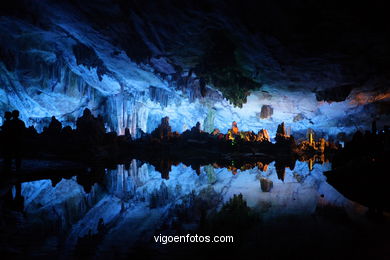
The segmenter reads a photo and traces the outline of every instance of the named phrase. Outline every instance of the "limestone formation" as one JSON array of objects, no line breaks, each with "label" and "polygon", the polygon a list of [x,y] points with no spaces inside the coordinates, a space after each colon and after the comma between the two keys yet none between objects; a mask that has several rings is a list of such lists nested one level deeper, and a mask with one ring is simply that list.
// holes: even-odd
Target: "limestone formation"
[{"label": "limestone formation", "polygon": [[263,119],[270,118],[272,116],[273,112],[273,108],[269,105],[263,105],[261,108],[260,118]]},{"label": "limestone formation", "polygon": [[260,182],[261,190],[264,192],[270,192],[273,187],[273,183],[272,181],[265,178],[260,178]]}]

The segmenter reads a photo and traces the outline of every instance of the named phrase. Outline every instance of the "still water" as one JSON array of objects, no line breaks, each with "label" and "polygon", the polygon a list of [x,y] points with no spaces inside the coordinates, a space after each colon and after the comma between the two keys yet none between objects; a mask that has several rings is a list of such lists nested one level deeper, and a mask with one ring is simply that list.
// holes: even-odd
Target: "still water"
[{"label": "still water", "polygon": [[[83,180],[78,177],[55,180],[41,180],[22,183],[20,187],[12,190],[13,200],[20,196],[22,205],[17,216],[12,217],[16,219],[15,232],[9,231],[13,237],[7,246],[22,254],[38,256],[72,257],[80,244],[80,238],[90,237],[100,233],[99,238],[93,243],[87,243],[89,247],[93,247],[93,256],[102,257],[127,255],[131,249],[144,245],[153,244],[152,240],[153,236],[180,224],[179,233],[184,234],[194,232],[199,224],[202,210],[218,210],[236,194],[242,194],[249,207],[260,216],[264,224],[287,216],[291,219],[295,216],[311,219],[318,209],[328,206],[343,209],[351,219],[364,212],[364,207],[345,198],[327,182],[323,172],[331,169],[329,163],[315,164],[310,172],[307,162],[297,161],[293,170],[287,168],[283,180],[278,176],[273,163],[261,171],[256,167],[246,170],[231,171],[227,168],[216,168],[210,165],[201,167],[197,172],[181,163],[172,167],[168,178],[164,178],[152,165],[133,160],[128,165],[117,165],[115,169],[103,169],[99,178],[93,183],[83,185]],[[187,214],[183,218],[183,208]]]}]

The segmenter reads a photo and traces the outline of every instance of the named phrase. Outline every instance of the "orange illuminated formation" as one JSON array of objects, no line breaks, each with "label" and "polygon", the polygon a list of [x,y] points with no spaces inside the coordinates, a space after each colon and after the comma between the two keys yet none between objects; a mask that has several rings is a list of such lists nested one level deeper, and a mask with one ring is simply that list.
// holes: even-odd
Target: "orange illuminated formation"
[{"label": "orange illuminated formation", "polygon": [[237,126],[237,122],[233,121],[232,124],[232,130],[233,134],[236,134],[236,136],[239,132],[239,130]]}]

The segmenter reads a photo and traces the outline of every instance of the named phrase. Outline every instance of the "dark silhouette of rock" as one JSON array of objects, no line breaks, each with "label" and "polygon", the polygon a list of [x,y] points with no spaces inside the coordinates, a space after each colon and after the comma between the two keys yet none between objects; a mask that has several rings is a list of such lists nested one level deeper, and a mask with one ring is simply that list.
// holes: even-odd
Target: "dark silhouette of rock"
[{"label": "dark silhouette of rock", "polygon": [[275,164],[275,168],[277,173],[278,179],[279,179],[283,181],[284,181],[285,177],[285,169],[286,167],[284,163],[278,160],[276,160]]},{"label": "dark silhouette of rock", "polygon": [[169,117],[165,117],[161,119],[161,122],[159,126],[151,133],[152,137],[162,140],[164,139],[168,139],[171,133],[171,127],[169,124]]},{"label": "dark silhouette of rock", "polygon": [[61,137],[65,138],[66,140],[70,140],[73,136],[74,131],[73,130],[70,126],[68,126],[64,127],[61,131]]},{"label": "dark silhouette of rock", "polygon": [[278,125],[277,130],[277,135],[284,136],[286,136],[286,131],[285,126],[283,121],[282,123]]},{"label": "dark silhouette of rock", "polygon": [[131,136],[129,128],[126,127],[125,129],[124,138],[125,136],[125,141],[130,142],[132,141],[132,136]]},{"label": "dark silhouette of rock", "polygon": [[[382,211],[390,209],[388,183],[390,179],[388,172],[388,158],[390,158],[390,133],[385,131],[380,131],[376,134],[369,132],[363,134],[358,130],[353,136],[352,140],[345,144],[345,148],[338,151],[332,160],[332,169],[327,176],[327,181],[345,196],[370,208],[370,213],[382,215]],[[377,185],[367,185],[367,178],[376,179],[380,180]],[[375,130],[374,123],[372,130]]]},{"label": "dark silhouette of rock", "polygon": [[53,136],[59,136],[59,135],[61,132],[62,126],[61,122],[57,120],[55,116],[53,116],[51,117],[51,121],[49,125],[49,126],[46,131],[48,135]]},{"label": "dark silhouette of rock", "polygon": [[12,120],[10,120],[10,130],[9,137],[12,144],[10,146],[11,158],[15,160],[15,164],[16,170],[19,170],[21,166],[23,150],[23,141],[25,134],[26,129],[25,124],[22,120],[19,119],[19,111],[15,109],[12,113]]},{"label": "dark silhouette of rock", "polygon": [[261,178],[260,181],[261,186],[261,190],[264,192],[270,192],[273,187],[273,182],[265,178]]},{"label": "dark silhouette of rock", "polygon": [[195,126],[191,128],[191,133],[196,134],[198,134],[202,132],[201,127],[201,126],[200,122],[197,122]]},{"label": "dark silhouette of rock", "polygon": [[125,130],[125,136],[131,136],[129,128],[126,127]]},{"label": "dark silhouette of rock", "polygon": [[94,117],[91,112],[87,107],[83,112],[83,116],[77,119],[76,125],[77,127],[77,132],[80,136],[81,142],[91,145],[92,144],[101,144],[103,140],[105,132],[104,123],[103,118],[100,116],[97,118]]},{"label": "dark silhouette of rock", "polygon": [[87,135],[89,131],[90,130],[94,127],[92,126],[93,118],[91,111],[87,108],[85,108],[83,112],[83,113],[82,117],[78,118],[76,122],[77,131],[81,134],[83,135]]},{"label": "dark silhouette of rock", "polygon": [[29,126],[26,130],[26,137],[30,138],[34,138],[38,136],[38,133],[34,126]]},{"label": "dark silhouette of rock", "polygon": [[281,144],[287,146],[285,147],[291,150],[292,150],[296,148],[296,145],[295,140],[293,136],[289,136],[286,131],[285,126],[283,121],[282,123],[278,125],[277,131],[275,139],[277,144]]}]

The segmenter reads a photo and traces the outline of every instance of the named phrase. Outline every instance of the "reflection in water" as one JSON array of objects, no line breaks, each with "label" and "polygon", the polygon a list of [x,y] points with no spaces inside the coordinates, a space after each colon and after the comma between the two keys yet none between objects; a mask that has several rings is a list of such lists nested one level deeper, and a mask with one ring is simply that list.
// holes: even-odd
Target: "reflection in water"
[{"label": "reflection in water", "polygon": [[7,191],[6,192],[3,198],[5,207],[16,211],[20,211],[20,212],[24,210],[24,198],[21,193],[21,189],[22,185],[19,183],[17,184],[15,184],[12,188]]},{"label": "reflection in water", "polygon": [[169,175],[172,169],[172,166],[177,166],[181,163],[194,169],[198,176],[201,174],[201,167],[210,165],[214,168],[226,168],[235,175],[239,171],[243,171],[255,168],[261,171],[267,171],[268,166],[274,161],[274,166],[280,180],[284,180],[285,174],[285,169],[288,168],[293,171],[297,160],[301,162],[306,162],[309,170],[311,171],[315,164],[320,164],[329,163],[329,159],[324,154],[318,155],[317,154],[309,157],[299,157],[298,159],[294,156],[281,156],[274,159],[267,156],[262,157],[254,156],[248,156],[244,157],[240,156],[234,158],[214,160],[210,158],[195,158],[184,160],[173,160],[169,158],[160,158],[162,157],[149,158],[147,162],[148,163],[154,166],[155,170],[161,173],[161,178],[169,180]]},{"label": "reflection in water", "polygon": [[[186,217],[187,227],[195,226],[199,221],[202,210],[196,209],[198,198],[207,202],[208,207],[218,208],[236,194],[241,193],[249,206],[261,215],[264,221],[286,215],[311,215],[319,205],[330,204],[349,208],[353,203],[348,201],[327,183],[323,172],[330,169],[330,163],[316,164],[310,170],[306,162],[295,161],[288,164],[281,161],[271,162],[236,162],[229,167],[223,167],[217,164],[195,167],[167,162],[157,167],[134,160],[129,163],[105,170],[90,169],[94,177],[92,182],[90,176],[80,176],[59,180],[43,180],[23,183],[15,188],[16,193],[8,192],[3,198],[3,206],[21,211],[24,203],[25,224],[33,230],[40,230],[38,243],[35,250],[42,250],[48,254],[56,254],[69,255],[86,243],[91,247],[95,247],[93,255],[109,256],[113,248],[124,255],[130,247],[143,243],[148,243],[155,232],[165,226],[172,226],[184,209],[190,210]],[[163,168],[170,168],[169,174],[158,172]]]}]

